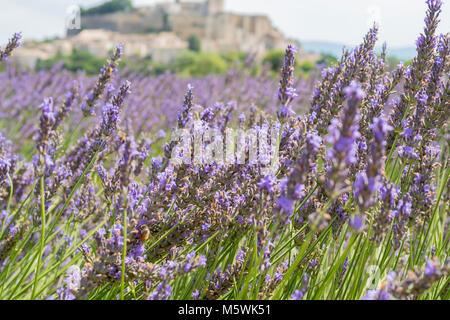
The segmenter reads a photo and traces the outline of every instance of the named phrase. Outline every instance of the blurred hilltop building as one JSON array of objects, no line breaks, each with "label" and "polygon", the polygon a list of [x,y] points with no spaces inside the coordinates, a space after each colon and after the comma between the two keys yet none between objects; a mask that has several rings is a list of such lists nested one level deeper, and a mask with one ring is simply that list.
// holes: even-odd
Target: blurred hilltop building
[{"label": "blurred hilltop building", "polygon": [[[198,2],[185,2],[177,0],[173,2],[157,4],[151,7],[134,8],[127,10],[101,14],[81,14],[81,30],[101,29],[117,32],[125,35],[132,34],[145,34],[159,32],[170,32],[186,42],[192,36],[198,37],[201,42],[202,49],[206,51],[223,52],[251,52],[262,56],[267,50],[284,48],[288,41],[281,33],[273,27],[269,18],[262,15],[246,15],[224,12],[224,0],[206,0]],[[77,34],[80,30],[68,30],[68,35]]]},{"label": "blurred hilltop building", "polygon": [[119,10],[113,10],[106,12],[89,9],[81,11],[81,29],[67,29],[67,38],[37,45],[32,43],[16,53],[27,64],[32,66],[38,58],[47,59],[59,52],[63,54],[70,53],[72,49],[82,49],[100,57],[106,56],[115,44],[120,42],[124,43],[125,56],[151,57],[156,62],[167,63],[173,61],[182,52],[189,48],[189,40],[193,37],[199,40],[203,51],[223,53],[236,52],[252,53],[258,58],[262,58],[269,50],[278,49],[284,49],[288,43],[297,43],[293,40],[286,39],[282,33],[272,26],[270,19],[263,15],[247,15],[225,12],[224,7],[224,0],[207,0],[192,2],[188,2],[177,0],[167,3],[161,3],[148,7],[133,8],[130,0],[113,0],[108,3],[130,3],[129,7],[125,6]]}]

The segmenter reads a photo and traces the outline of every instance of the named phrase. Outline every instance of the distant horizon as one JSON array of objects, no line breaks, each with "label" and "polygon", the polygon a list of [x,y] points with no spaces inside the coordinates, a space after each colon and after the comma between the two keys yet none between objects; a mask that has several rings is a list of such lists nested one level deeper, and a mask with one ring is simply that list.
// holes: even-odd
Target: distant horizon
[{"label": "distant horizon", "polygon": [[[341,0],[338,5],[334,0],[317,0],[313,3],[302,0],[225,0],[225,11],[246,14],[263,14],[269,16],[273,25],[287,37],[303,43],[308,42],[321,42],[349,47],[353,47],[362,41],[363,36],[368,30],[373,21],[377,21],[380,27],[378,44],[387,43],[388,48],[395,49],[408,49],[415,48],[415,41],[423,29],[426,5],[424,0],[399,0],[392,3],[387,0],[373,0],[363,3],[357,0]],[[65,24],[66,11],[69,6],[74,4],[85,7],[93,6],[103,2],[99,0],[42,0],[38,3],[25,0],[6,1],[0,14],[2,25],[0,32],[0,44],[4,44],[14,32],[22,31],[25,39],[42,40],[65,36]],[[441,16],[441,22],[437,32],[448,32],[450,27],[450,0],[444,2]],[[133,4],[138,7],[150,5],[160,2],[173,2],[173,0],[134,0]]]},{"label": "distant horizon", "polygon": [[[313,40],[311,41],[301,41],[302,49],[305,52],[311,52],[319,54],[328,54],[338,58],[341,56],[344,47],[350,49],[354,48],[355,46],[343,44],[343,43],[334,42],[318,41]],[[387,56],[396,58],[402,61],[406,61],[411,59],[417,55],[416,47],[412,46],[396,47],[391,47],[387,45]],[[382,44],[375,45],[375,51],[379,54],[382,50]]]}]

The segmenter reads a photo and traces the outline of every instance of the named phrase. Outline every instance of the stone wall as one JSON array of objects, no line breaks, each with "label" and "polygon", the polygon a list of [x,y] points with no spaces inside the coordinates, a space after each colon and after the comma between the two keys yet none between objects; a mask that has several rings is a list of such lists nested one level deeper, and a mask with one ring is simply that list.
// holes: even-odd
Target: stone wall
[{"label": "stone wall", "polygon": [[209,14],[212,15],[219,13],[224,12],[224,0],[210,0],[206,2],[207,8]]},{"label": "stone wall", "polygon": [[124,34],[139,34],[171,30],[177,36],[186,41],[190,36],[195,35],[200,39],[204,50],[226,52],[238,51],[251,52],[261,56],[268,50],[284,48],[287,42],[283,35],[273,27],[270,20],[267,16],[255,15],[243,15],[224,12],[224,0],[209,0],[202,2],[188,2],[178,1],[170,3],[163,3],[150,7],[135,9],[128,12],[118,12],[109,14],[89,16],[82,16],[81,21],[82,29],[101,29],[118,32]]},{"label": "stone wall", "polygon": [[[108,14],[98,15],[81,16],[81,29],[103,29],[127,34],[138,33],[142,33],[154,31],[163,30],[164,26],[164,11],[160,8],[144,8],[126,12],[116,12]],[[67,35],[73,35],[79,32],[71,32]]]}]

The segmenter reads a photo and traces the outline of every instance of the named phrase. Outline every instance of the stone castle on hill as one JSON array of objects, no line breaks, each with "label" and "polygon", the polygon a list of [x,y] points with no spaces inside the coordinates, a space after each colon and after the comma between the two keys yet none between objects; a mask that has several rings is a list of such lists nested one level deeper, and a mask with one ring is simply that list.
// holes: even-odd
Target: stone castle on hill
[{"label": "stone castle on hill", "polygon": [[228,12],[224,11],[224,0],[206,0],[193,2],[175,0],[171,2],[160,3],[149,7],[141,7],[100,14],[82,12],[80,19],[80,29],[68,29],[66,38],[45,42],[25,41],[23,46],[17,50],[15,55],[22,65],[33,68],[39,59],[44,60],[54,57],[59,53],[69,55],[74,49],[87,51],[96,56],[102,58],[106,57],[117,43],[124,43],[124,56],[145,58],[150,56],[153,61],[164,64],[173,62],[177,57],[189,48],[189,38],[196,36],[200,42],[202,51],[226,53],[231,52],[244,52],[253,54],[258,59],[262,58],[268,50],[277,49],[285,49],[289,43],[296,43],[285,38],[282,33],[272,26],[270,19],[263,15],[247,15]]},{"label": "stone castle on hill", "polygon": [[272,49],[284,49],[289,41],[277,30],[273,27],[269,18],[263,15],[247,15],[225,12],[224,7],[224,0],[208,0],[193,2],[187,2],[176,0],[174,2],[160,3],[150,7],[134,8],[129,10],[95,15],[81,15],[81,30],[67,30],[69,37],[85,31],[101,29],[106,31],[119,33],[123,35],[137,34],[141,35],[161,32],[172,33],[183,41],[187,41],[193,35],[200,38],[202,49],[206,51],[225,52],[250,52],[259,56]]}]

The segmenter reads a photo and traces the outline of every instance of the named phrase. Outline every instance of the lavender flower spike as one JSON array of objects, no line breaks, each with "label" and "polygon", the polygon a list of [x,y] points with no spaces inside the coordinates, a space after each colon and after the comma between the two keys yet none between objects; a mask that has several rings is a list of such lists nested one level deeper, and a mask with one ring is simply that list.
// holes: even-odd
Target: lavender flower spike
[{"label": "lavender flower spike", "polygon": [[385,158],[384,156],[386,143],[385,139],[387,135],[393,128],[382,118],[374,118],[373,123],[371,127],[373,132],[373,139],[370,145],[370,156],[368,165],[366,171],[358,173],[354,186],[354,195],[358,205],[361,210],[365,210],[372,206],[376,200],[374,196],[381,186],[382,177],[384,176],[384,166]]},{"label": "lavender flower spike", "polygon": [[193,92],[194,87],[190,84],[188,84],[187,88],[187,92],[184,98],[183,106],[182,106],[180,111],[178,113],[178,125],[180,129],[185,127],[187,123],[190,119],[190,112],[193,106],[193,101],[194,97]]},{"label": "lavender flower spike", "polygon": [[20,33],[15,33],[9,41],[4,50],[1,50],[0,48],[0,61],[7,60],[7,59],[11,54],[13,50],[21,45],[20,39],[22,38],[22,34]]},{"label": "lavender flower spike", "polygon": [[333,119],[328,129],[329,133],[325,141],[332,145],[327,150],[327,155],[328,165],[326,187],[328,193],[332,196],[336,196],[337,193],[340,193],[345,186],[345,181],[349,171],[349,167],[357,162],[356,152],[357,148],[356,141],[360,136],[358,123],[359,117],[359,106],[365,94],[359,83],[352,81],[349,87],[344,88],[347,98],[347,105],[343,110],[340,116],[340,119],[336,118]]},{"label": "lavender flower spike", "polygon": [[93,89],[86,97],[86,101],[84,101],[81,107],[84,116],[94,115],[96,103],[101,97],[107,84],[110,82],[114,74],[117,70],[118,64],[120,58],[123,54],[123,44],[118,44],[116,48],[115,48],[111,57],[108,61],[108,64],[101,69],[100,75]]},{"label": "lavender flower spike", "polygon": [[288,117],[291,110],[289,106],[293,98],[297,96],[293,87],[294,68],[295,62],[295,54],[299,51],[294,45],[289,45],[286,50],[284,58],[283,65],[281,70],[281,74],[280,87],[278,91],[278,98],[281,103],[281,109],[278,113],[278,117],[280,121],[284,121]]}]

